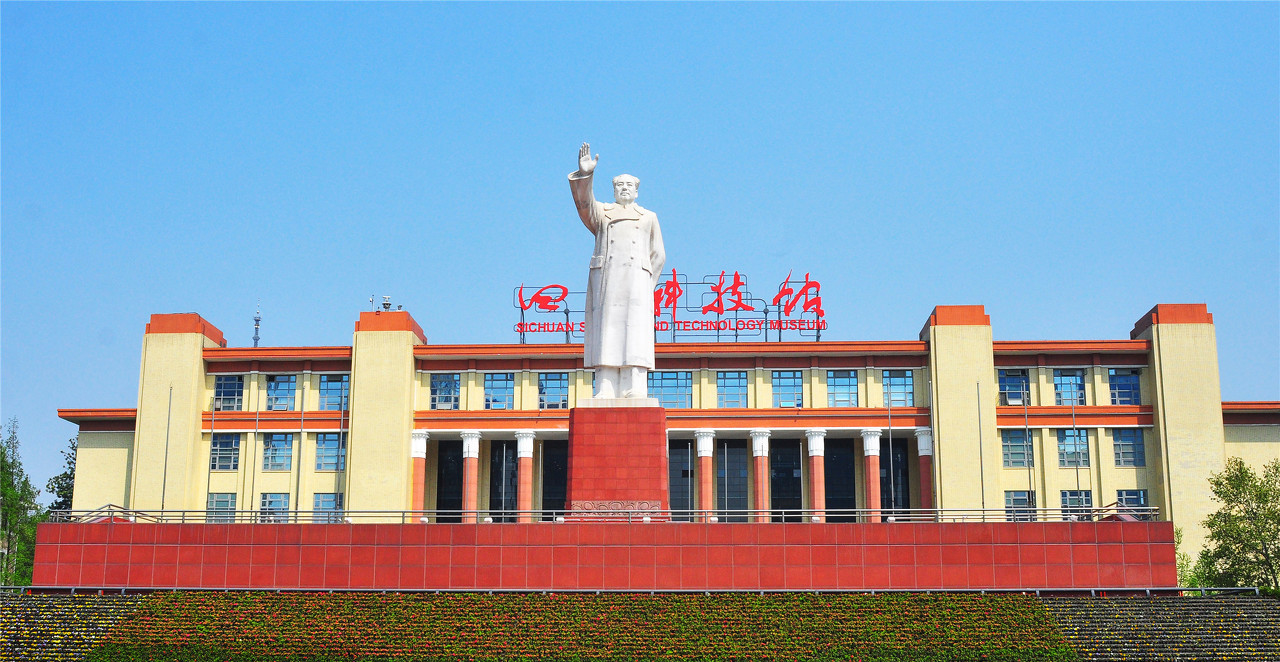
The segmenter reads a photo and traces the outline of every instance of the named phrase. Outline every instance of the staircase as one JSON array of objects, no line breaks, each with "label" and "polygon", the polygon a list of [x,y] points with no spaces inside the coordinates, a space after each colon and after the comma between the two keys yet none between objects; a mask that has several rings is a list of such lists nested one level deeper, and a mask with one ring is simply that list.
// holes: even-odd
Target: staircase
[{"label": "staircase", "polygon": [[1041,598],[1067,640],[1083,660],[1246,661],[1280,661],[1280,600],[1255,596],[1189,597],[1101,597]]},{"label": "staircase", "polygon": [[38,660],[55,660],[62,661],[82,659],[95,642],[117,623],[131,614],[142,601],[143,596],[99,595],[23,595],[11,593],[0,593],[0,662]]}]

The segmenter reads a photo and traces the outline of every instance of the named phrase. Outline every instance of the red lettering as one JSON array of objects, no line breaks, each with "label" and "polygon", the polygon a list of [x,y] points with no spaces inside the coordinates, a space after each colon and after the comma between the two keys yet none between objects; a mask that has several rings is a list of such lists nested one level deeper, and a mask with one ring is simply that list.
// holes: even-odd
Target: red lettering
[{"label": "red lettering", "polygon": [[[559,307],[559,302],[563,302],[567,297],[568,292],[567,287],[556,284],[551,284],[543,287],[533,294],[527,302],[523,296],[523,284],[518,291],[518,297],[522,310],[528,310],[535,305],[539,311],[557,311]],[[558,294],[554,296],[547,294],[548,290],[559,290]]]},{"label": "red lettering", "polygon": [[673,320],[677,304],[679,297],[685,292],[678,282],[676,270],[673,268],[671,274],[671,278],[664,282],[661,287],[654,292],[654,313],[655,317],[661,316],[661,308],[666,307],[671,308]]},{"label": "red lettering", "polygon": [[788,285],[791,279],[791,271],[783,282],[772,302],[773,305],[778,305],[785,297],[790,296],[790,298],[783,307],[783,315],[790,317],[796,305],[803,298],[802,312],[813,312],[818,317],[825,317],[825,311],[821,308],[820,283],[810,279],[810,274],[806,272],[803,286],[797,291]]},{"label": "red lettering", "polygon": [[[732,285],[726,289],[724,285],[726,272],[722,270],[717,284],[711,287],[712,292],[717,295],[714,301],[702,307],[702,315],[711,312],[718,314],[723,314],[727,311],[741,310],[754,311],[754,307],[746,304],[743,298],[742,287],[746,284],[739,272],[735,271]],[[725,309],[724,298],[725,293],[730,294],[730,301],[731,307]]]}]

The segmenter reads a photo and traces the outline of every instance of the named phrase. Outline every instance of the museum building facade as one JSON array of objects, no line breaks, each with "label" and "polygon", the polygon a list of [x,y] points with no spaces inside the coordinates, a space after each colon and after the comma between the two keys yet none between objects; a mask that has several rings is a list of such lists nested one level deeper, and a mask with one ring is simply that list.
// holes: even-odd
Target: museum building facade
[{"label": "museum building facade", "polygon": [[[1193,549],[1202,543],[1201,520],[1215,509],[1207,480],[1233,455],[1256,467],[1280,456],[1280,402],[1221,402],[1214,324],[1204,305],[1159,305],[1140,318],[1126,340],[995,341],[982,306],[937,306],[915,340],[875,341],[658,343],[648,391],[666,410],[670,518],[679,521],[888,522],[949,517],[1012,521],[1091,519],[1107,513],[1175,522]],[[362,312],[350,347],[227,347],[222,332],[196,314],[153,315],[144,335],[137,409],[62,409],[58,414],[80,427],[73,509],[168,513],[190,522],[338,522],[489,523],[554,521],[572,510],[567,500],[570,408],[591,395],[592,378],[578,344],[433,345],[407,311]],[[623,482],[641,477],[623,463],[597,478]]]}]

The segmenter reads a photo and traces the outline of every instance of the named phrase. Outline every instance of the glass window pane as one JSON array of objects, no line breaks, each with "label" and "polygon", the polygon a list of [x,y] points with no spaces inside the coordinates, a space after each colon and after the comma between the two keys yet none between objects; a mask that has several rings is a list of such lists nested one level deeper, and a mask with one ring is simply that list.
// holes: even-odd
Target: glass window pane
[{"label": "glass window pane", "polygon": [[266,523],[283,523],[288,521],[289,503],[289,493],[262,493],[260,499],[260,509],[259,522]]},{"label": "glass window pane", "polygon": [[1115,466],[1120,467],[1145,467],[1145,448],[1142,429],[1136,428],[1111,429],[1114,450]]},{"label": "glass window pane", "polygon": [[270,433],[263,436],[263,471],[291,471],[293,433]]},{"label": "glass window pane", "polygon": [[315,493],[313,500],[313,521],[317,523],[342,523],[344,518],[343,493]]},{"label": "glass window pane", "polygon": [[692,373],[688,371],[665,371],[659,372],[649,371],[647,381],[649,396],[658,399],[660,404],[666,408],[692,408]]},{"label": "glass window pane", "polygon": [[1084,369],[1054,369],[1055,405],[1085,405],[1084,380]]},{"label": "glass window pane", "polygon": [[542,373],[538,374],[539,409],[568,409],[569,379],[568,373]]},{"label": "glass window pane", "polygon": [[856,370],[827,371],[828,407],[858,407],[858,386]]},{"label": "glass window pane", "polygon": [[349,381],[349,374],[321,374],[320,379],[320,410],[333,411],[343,411],[348,409]]},{"label": "glass window pane", "polygon": [[1008,429],[1001,430],[1002,440],[1002,448],[1003,466],[1025,468],[1034,466],[1034,457],[1033,448],[1028,438],[1025,430]]},{"label": "glass window pane", "polygon": [[209,493],[207,499],[207,505],[206,522],[211,523],[230,523],[235,521],[234,512],[236,508],[236,493]]},{"label": "glass window pane", "polygon": [[1036,500],[1034,491],[1020,490],[1022,491],[1005,491],[1006,520],[1011,521],[1034,521],[1036,517]]},{"label": "glass window pane", "polygon": [[514,392],[515,386],[514,373],[484,373],[484,393],[485,409],[492,410],[514,409]]},{"label": "glass window pane", "polygon": [[1064,520],[1070,521],[1091,519],[1092,499],[1090,490],[1061,490],[1061,506]]},{"label": "glass window pane", "polygon": [[1087,430],[1081,429],[1060,429],[1057,431],[1058,437],[1059,467],[1090,467]]},{"label": "glass window pane", "polygon": [[1141,405],[1141,399],[1139,381],[1141,372],[1137,369],[1113,369],[1108,371],[1112,405]]},{"label": "glass window pane", "polygon": [[772,371],[773,408],[795,408],[803,406],[803,379],[801,371]]},{"label": "glass window pane", "polygon": [[212,438],[210,470],[219,471],[234,471],[238,469],[240,434],[213,434]]},{"label": "glass window pane", "polygon": [[887,406],[893,407],[902,406],[914,406],[913,372],[909,370],[884,370],[883,374],[885,395]]},{"label": "glass window pane", "polygon": [[318,433],[316,440],[316,452],[315,471],[345,471],[346,433]]},{"label": "glass window pane", "polygon": [[748,373],[744,371],[718,371],[717,376],[717,408],[744,408],[748,406]]},{"label": "glass window pane", "polygon": [[243,406],[243,399],[244,377],[240,375],[220,375],[215,378],[215,393],[213,405],[213,411],[241,411]]},{"label": "glass window pane", "polygon": [[433,410],[454,410],[459,408],[460,378],[460,373],[435,373],[430,375],[430,399],[429,408]]},{"label": "glass window pane", "polygon": [[266,411],[290,411],[295,409],[295,399],[297,375],[268,375],[266,379],[267,383],[267,392]]},{"label": "glass window pane", "polygon": [[998,373],[1000,400],[1000,405],[1011,406],[1023,406],[1029,404],[1026,400],[1029,396],[1029,377],[1027,369],[1000,369]]}]

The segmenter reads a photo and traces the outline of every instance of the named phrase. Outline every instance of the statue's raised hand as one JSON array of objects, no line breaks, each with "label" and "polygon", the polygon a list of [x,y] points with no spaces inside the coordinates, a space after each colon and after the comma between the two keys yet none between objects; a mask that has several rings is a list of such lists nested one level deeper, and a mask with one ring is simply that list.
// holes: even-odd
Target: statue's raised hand
[{"label": "statue's raised hand", "polygon": [[579,152],[579,172],[583,174],[591,174],[594,170],[598,161],[598,153],[594,159],[591,155],[589,143],[583,143]]}]

